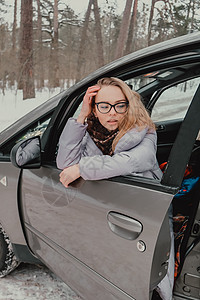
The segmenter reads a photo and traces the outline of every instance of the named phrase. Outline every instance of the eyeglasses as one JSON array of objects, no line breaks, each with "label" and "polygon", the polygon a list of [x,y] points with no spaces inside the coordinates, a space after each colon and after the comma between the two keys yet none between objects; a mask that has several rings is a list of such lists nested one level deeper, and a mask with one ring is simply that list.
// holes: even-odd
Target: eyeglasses
[{"label": "eyeglasses", "polygon": [[113,105],[109,103],[105,102],[99,102],[94,104],[96,105],[99,112],[103,114],[106,114],[111,111],[112,107],[114,108],[115,112],[120,113],[118,114],[122,114],[126,112],[128,107],[128,101],[122,101],[124,102],[120,102]]}]

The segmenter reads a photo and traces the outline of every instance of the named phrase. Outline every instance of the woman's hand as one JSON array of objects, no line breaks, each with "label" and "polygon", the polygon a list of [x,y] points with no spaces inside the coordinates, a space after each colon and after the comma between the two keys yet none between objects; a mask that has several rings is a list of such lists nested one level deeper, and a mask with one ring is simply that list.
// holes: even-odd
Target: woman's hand
[{"label": "woman's hand", "polygon": [[67,188],[70,183],[74,181],[80,177],[80,172],[79,165],[77,164],[72,166],[71,166],[64,169],[60,174],[60,182]]},{"label": "woman's hand", "polygon": [[91,112],[92,108],[91,106],[93,97],[96,96],[97,92],[100,90],[100,86],[96,85],[88,88],[84,97],[83,100],[81,111],[77,119],[77,122],[81,123],[85,123],[84,122],[87,117]]}]

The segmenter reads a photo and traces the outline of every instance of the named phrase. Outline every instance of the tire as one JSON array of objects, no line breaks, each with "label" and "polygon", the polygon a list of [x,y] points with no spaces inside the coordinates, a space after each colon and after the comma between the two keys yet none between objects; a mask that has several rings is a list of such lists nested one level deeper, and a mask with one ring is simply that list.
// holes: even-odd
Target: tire
[{"label": "tire", "polygon": [[3,277],[7,275],[15,269],[19,264],[16,257],[15,256],[13,250],[12,245],[7,235],[1,226],[0,224],[0,277]]}]

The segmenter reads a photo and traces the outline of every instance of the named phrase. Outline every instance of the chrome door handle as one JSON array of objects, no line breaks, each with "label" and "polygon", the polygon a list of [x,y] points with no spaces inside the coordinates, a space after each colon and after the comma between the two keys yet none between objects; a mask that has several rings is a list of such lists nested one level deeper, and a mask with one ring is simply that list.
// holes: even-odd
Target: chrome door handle
[{"label": "chrome door handle", "polygon": [[135,240],[141,234],[143,227],[141,223],[137,220],[128,216],[115,212],[109,212],[107,218],[109,227],[113,232],[121,237],[122,237],[129,240]]}]

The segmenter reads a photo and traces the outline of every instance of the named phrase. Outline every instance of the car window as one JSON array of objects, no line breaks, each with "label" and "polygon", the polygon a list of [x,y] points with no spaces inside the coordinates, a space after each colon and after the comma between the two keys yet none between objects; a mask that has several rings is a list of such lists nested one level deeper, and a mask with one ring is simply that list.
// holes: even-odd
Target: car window
[{"label": "car window", "polygon": [[[182,119],[184,118],[193,97],[199,84],[199,77],[197,78],[191,79],[170,87],[164,90],[159,97],[156,102],[152,110],[151,117],[154,122],[167,121],[169,120]],[[142,87],[146,87],[146,89],[151,88],[151,86],[155,81],[155,77],[158,72],[150,73],[129,79],[125,81],[131,88],[133,90],[138,90],[142,88]],[[77,118],[79,114],[81,109],[82,103],[80,103],[73,117]],[[156,97],[157,92],[155,91],[152,97]]]},{"label": "car window", "polygon": [[195,93],[198,85],[199,83],[199,78],[195,78],[178,84],[167,89],[163,91],[163,92],[158,99],[155,104],[153,108],[151,116],[154,122],[164,121],[177,119],[182,118],[184,118],[188,108]]},{"label": "car window", "polygon": [[42,118],[35,123],[31,125],[23,131],[15,136],[7,143],[1,148],[0,149],[0,156],[4,156],[6,157],[10,155],[10,152],[13,146],[18,142],[23,140],[34,136],[38,136],[42,137],[46,129],[51,118],[50,119],[50,115],[47,116]]},{"label": "car window", "polygon": [[24,133],[22,135],[19,139],[16,140],[16,143],[25,139],[30,138],[34,136],[38,136],[42,137],[42,136],[46,129],[49,123],[50,119],[50,118],[46,119],[41,121],[40,119],[36,124],[31,127]]},{"label": "car window", "polygon": [[154,73],[150,73],[148,74],[142,75],[132,78],[129,79],[125,81],[126,83],[126,84],[130,86],[132,90],[136,91],[143,87],[148,85],[150,83],[156,80],[153,76],[154,76]]},{"label": "car window", "polygon": [[73,116],[73,118],[77,119],[80,113],[82,105],[82,102],[81,102],[78,107]]}]

